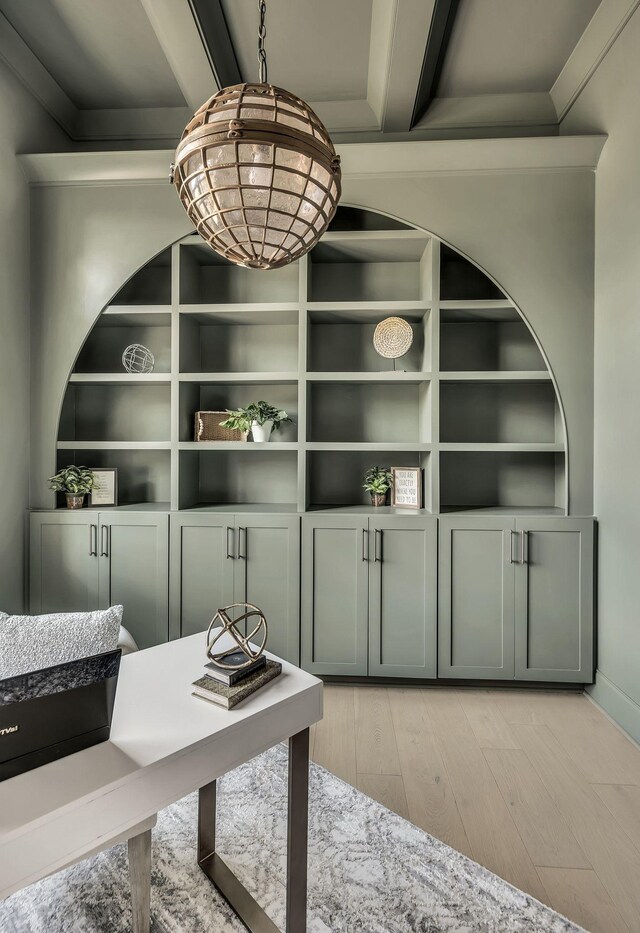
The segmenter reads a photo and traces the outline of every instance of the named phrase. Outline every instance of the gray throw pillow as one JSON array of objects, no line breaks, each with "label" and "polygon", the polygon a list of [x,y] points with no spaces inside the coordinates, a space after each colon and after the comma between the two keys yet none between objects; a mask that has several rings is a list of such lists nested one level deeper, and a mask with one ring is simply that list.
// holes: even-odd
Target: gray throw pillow
[{"label": "gray throw pillow", "polygon": [[118,645],[118,638],[123,612],[123,606],[114,606],[108,609],[79,613],[59,613],[36,616],[22,616],[0,613],[0,679],[38,670],[58,664],[115,649]]}]

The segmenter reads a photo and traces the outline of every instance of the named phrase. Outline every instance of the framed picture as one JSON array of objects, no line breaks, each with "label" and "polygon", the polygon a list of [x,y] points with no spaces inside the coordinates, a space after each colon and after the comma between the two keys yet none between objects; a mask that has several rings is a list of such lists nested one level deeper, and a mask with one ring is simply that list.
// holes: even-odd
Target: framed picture
[{"label": "framed picture", "polygon": [[92,470],[94,477],[94,485],[90,495],[90,507],[95,508],[102,507],[117,506],[117,474],[118,472],[116,468],[96,468]]},{"label": "framed picture", "polygon": [[393,481],[391,500],[391,506],[399,508],[422,509],[422,469],[418,467],[392,467]]}]

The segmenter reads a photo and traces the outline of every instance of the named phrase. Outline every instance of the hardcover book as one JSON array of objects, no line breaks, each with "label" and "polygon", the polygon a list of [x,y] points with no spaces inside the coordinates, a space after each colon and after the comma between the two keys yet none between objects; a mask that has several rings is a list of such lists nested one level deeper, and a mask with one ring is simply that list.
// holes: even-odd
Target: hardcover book
[{"label": "hardcover book", "polygon": [[[233,670],[224,668],[214,662],[209,662],[204,665],[204,673],[208,676],[224,684],[231,685],[239,682],[266,665],[266,657],[263,654],[252,663],[246,667]],[[249,659],[243,650],[239,650],[225,656],[225,662],[231,664],[240,664]]]},{"label": "hardcover book", "polygon": [[227,709],[231,709],[235,707],[279,675],[283,669],[281,663],[268,658],[264,667],[254,672],[246,678],[235,684],[229,685],[221,683],[206,675],[193,682],[193,695],[217,704]]}]

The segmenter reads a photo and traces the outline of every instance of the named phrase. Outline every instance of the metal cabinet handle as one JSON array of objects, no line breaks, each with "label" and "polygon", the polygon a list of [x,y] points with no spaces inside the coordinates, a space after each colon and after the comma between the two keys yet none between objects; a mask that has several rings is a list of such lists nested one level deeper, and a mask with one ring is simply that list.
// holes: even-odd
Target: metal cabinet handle
[{"label": "metal cabinet handle", "polygon": [[238,547],[237,558],[246,560],[247,554],[247,527],[238,527]]},{"label": "metal cabinet handle", "polygon": [[509,530],[509,563],[513,564],[517,562],[514,558],[514,532],[511,530]]},{"label": "metal cabinet handle", "polygon": [[[234,559],[234,554],[232,553],[233,545],[233,531],[234,529],[230,526],[226,526],[226,559]],[[230,548],[229,536],[231,532],[232,537],[231,548],[231,553]]]},{"label": "metal cabinet handle", "polygon": [[528,563],[528,531],[520,531],[520,563],[523,564]]},{"label": "metal cabinet handle", "polygon": [[383,562],[382,542],[383,538],[381,529],[375,529],[374,562]]},{"label": "metal cabinet handle", "polygon": [[101,527],[100,555],[102,557],[109,557],[109,526],[102,524]]},{"label": "metal cabinet handle", "polygon": [[89,550],[89,556],[97,556],[97,534],[98,530],[96,524],[91,524],[89,527],[90,534],[89,537],[90,541]]},{"label": "metal cabinet handle", "polygon": [[362,528],[362,561],[369,561],[369,545],[368,532],[366,528]]}]

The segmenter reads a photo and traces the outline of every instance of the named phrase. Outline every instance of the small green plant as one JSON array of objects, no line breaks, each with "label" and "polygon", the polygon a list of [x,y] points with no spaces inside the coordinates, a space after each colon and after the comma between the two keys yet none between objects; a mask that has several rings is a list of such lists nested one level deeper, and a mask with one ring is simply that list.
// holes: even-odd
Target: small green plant
[{"label": "small green plant", "polygon": [[363,477],[363,488],[372,494],[382,495],[387,493],[393,483],[393,475],[388,467],[373,466],[366,471]]},{"label": "small green plant", "polygon": [[273,430],[277,430],[284,422],[292,422],[286,411],[277,408],[264,400],[257,403],[251,403],[246,407],[235,410],[227,410],[229,417],[219,425],[223,427],[245,431],[249,431],[254,423],[261,426],[270,421],[273,423]]},{"label": "small green plant", "polygon": [[78,466],[72,465],[58,471],[54,476],[50,477],[49,481],[49,485],[52,490],[72,495],[83,495],[91,492],[94,485],[94,475],[91,469],[84,466]]}]

